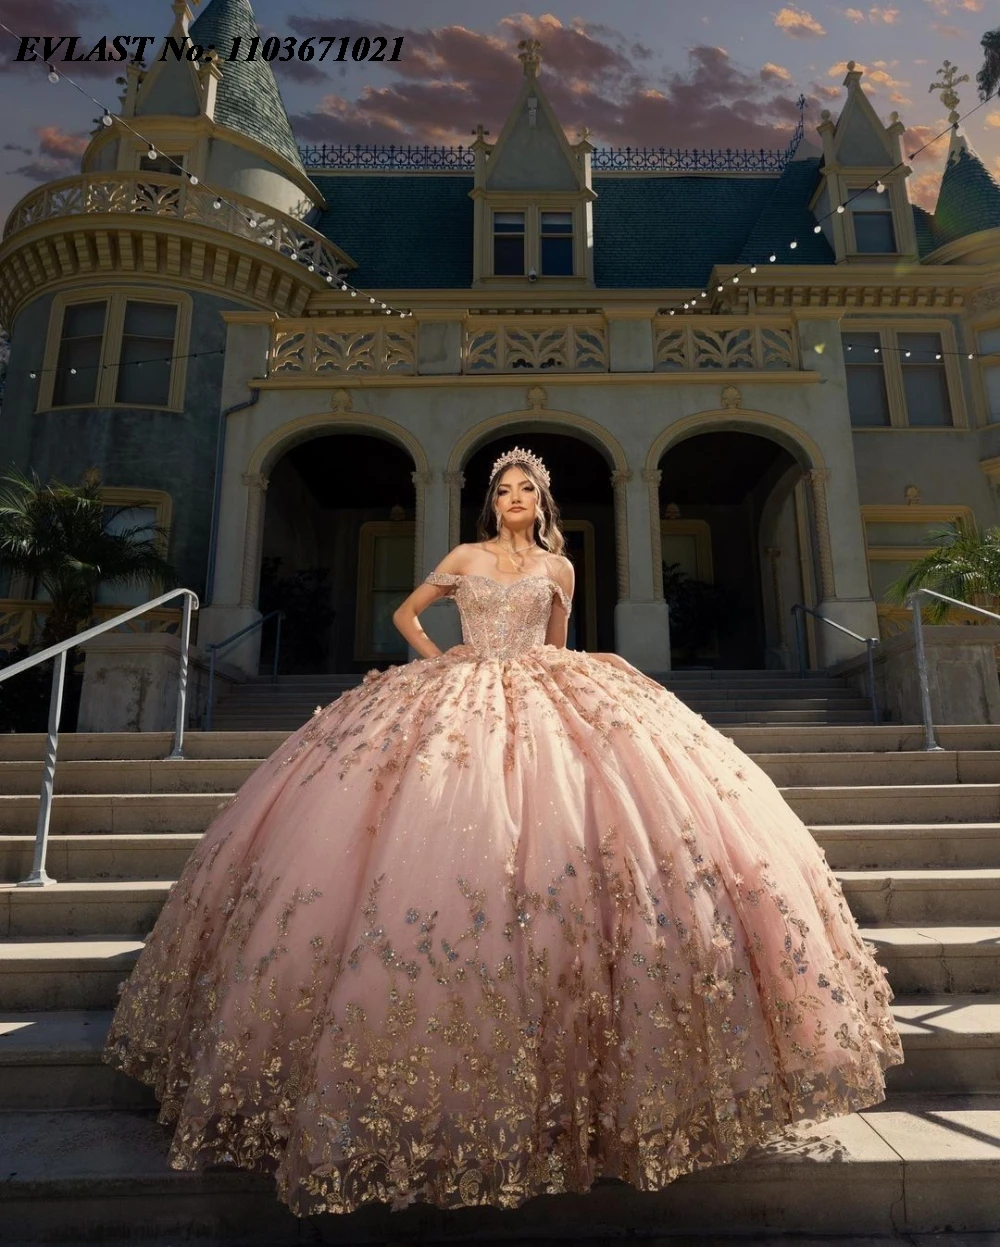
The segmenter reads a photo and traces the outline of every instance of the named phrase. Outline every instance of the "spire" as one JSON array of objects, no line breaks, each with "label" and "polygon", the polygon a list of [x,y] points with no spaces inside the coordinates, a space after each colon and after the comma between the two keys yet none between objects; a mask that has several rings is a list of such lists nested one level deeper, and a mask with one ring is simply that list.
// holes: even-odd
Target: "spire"
[{"label": "spire", "polygon": [[[221,75],[217,88],[214,119],[217,124],[230,128],[267,146],[301,169],[299,153],[271,66],[259,57],[251,61],[241,58],[234,61],[226,60],[237,37],[242,39],[242,50],[245,55],[251,41],[260,35],[249,0],[211,0],[206,8],[190,26],[190,39],[206,48],[213,44],[220,58]],[[175,0],[175,4],[184,4],[184,0]]]},{"label": "spire", "polygon": [[971,81],[968,74],[958,75],[958,66],[946,59],[938,73],[941,81],[930,84],[929,91],[941,91],[941,104],[950,110],[948,120],[951,127],[951,134],[948,157],[949,164],[956,160],[962,151],[968,151],[967,139],[959,129],[960,114],[958,110],[960,99],[955,89],[959,84]]}]

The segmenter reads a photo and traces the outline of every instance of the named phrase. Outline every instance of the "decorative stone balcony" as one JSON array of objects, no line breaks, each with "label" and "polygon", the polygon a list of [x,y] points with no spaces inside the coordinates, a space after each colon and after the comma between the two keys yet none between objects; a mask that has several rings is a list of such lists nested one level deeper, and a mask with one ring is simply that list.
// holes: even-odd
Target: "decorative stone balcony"
[{"label": "decorative stone balcony", "polygon": [[[526,374],[610,376],[623,368],[614,364],[610,330],[616,320],[612,311],[607,316],[591,313],[576,315],[456,315],[449,323],[455,347],[444,369],[438,364],[427,371],[434,375],[481,377]],[[313,378],[333,377],[381,379],[422,374],[422,333],[442,329],[439,312],[424,327],[419,311],[405,319],[376,316],[281,318],[272,324],[267,381],[277,385],[309,385]],[[758,322],[754,317],[695,315],[689,319],[661,316],[631,323],[645,332],[646,360],[652,360],[652,372],[705,373],[759,372],[792,374],[802,367],[792,318],[770,315]]]},{"label": "decorative stone balcony", "polygon": [[[84,174],[50,183],[29,194],[16,205],[6,224],[0,254],[0,313],[6,322],[19,303],[47,281],[92,272],[189,274],[197,280],[228,288],[285,313],[297,314],[328,273],[337,276],[344,268],[345,257],[328,239],[301,221],[229,190],[223,198],[181,176],[120,171]],[[170,231],[171,223],[190,228]],[[156,222],[155,230],[146,230],[146,222]]]},{"label": "decorative stone balcony", "polygon": [[686,319],[673,317],[657,319],[654,323],[654,366],[657,371],[742,370],[786,370],[799,368],[799,353],[791,320],[754,323],[745,319],[726,317],[699,317]]}]

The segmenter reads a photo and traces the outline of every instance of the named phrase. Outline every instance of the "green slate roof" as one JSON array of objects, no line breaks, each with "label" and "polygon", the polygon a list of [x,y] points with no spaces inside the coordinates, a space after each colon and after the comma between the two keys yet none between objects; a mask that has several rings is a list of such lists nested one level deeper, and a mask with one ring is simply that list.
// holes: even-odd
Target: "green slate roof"
[{"label": "green slate roof", "polygon": [[223,59],[221,66],[222,74],[217,93],[215,117],[216,122],[264,144],[301,169],[301,159],[271,66],[261,59],[228,61],[224,59],[229,55],[236,37],[242,37],[244,52],[259,32],[249,0],[211,0],[207,7],[190,26],[190,38],[205,47],[214,45]]},{"label": "green slate roof", "polygon": [[954,159],[949,160],[944,173],[933,218],[935,245],[939,247],[958,238],[1000,226],[1000,187],[977,154],[963,147]]},{"label": "green slate roof", "polygon": [[[691,287],[705,283],[714,265],[764,260],[773,246],[785,262],[832,264],[834,257],[824,237],[813,234],[806,204],[816,179],[818,160],[790,164],[780,177],[594,176],[594,283],[601,288]],[[312,175],[329,206],[312,224],[359,262],[354,280],[373,289],[437,289],[471,287],[474,225],[471,176],[424,174],[384,176],[376,173]],[[797,251],[787,251],[787,241],[797,232],[801,245]]]}]

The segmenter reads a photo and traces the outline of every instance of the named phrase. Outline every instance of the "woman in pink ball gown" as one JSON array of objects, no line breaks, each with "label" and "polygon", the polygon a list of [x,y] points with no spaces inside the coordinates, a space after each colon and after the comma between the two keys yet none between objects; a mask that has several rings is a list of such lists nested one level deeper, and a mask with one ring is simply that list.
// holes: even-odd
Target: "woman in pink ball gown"
[{"label": "woman in pink ball gown", "polygon": [[[821,850],[760,769],[703,719],[619,657],[565,649],[573,581],[544,464],[529,452],[513,450],[493,466],[478,543],[458,546],[397,610],[394,622],[422,659],[370,676],[307,723],[258,769],[206,833],[171,893],[118,1004],[105,1059],[152,1086],[173,1131],[170,1160],[177,1169],[224,1163],[274,1174],[279,1196],[298,1214],[351,1211],[368,1202],[515,1206],[542,1192],[584,1191],[603,1176],[655,1191],[689,1170],[731,1162],[794,1122],[842,1115],[884,1100],[884,1069],[902,1060],[886,976],[864,943]],[[417,620],[440,597],[453,595],[462,618],[464,643],[441,654]]]}]

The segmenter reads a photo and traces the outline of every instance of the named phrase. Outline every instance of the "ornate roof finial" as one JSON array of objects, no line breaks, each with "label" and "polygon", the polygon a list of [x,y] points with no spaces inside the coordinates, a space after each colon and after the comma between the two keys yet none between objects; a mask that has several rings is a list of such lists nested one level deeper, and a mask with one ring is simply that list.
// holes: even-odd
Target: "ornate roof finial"
[{"label": "ornate roof finial", "polygon": [[541,43],[537,38],[523,39],[518,44],[518,57],[522,64],[524,75],[530,77],[536,77],[541,63]]},{"label": "ornate roof finial", "polygon": [[945,60],[939,74],[941,81],[932,83],[929,89],[930,93],[936,90],[941,90],[941,103],[950,110],[948,121],[954,127],[961,118],[957,110],[960,102],[955,87],[961,83],[970,81],[969,74],[958,75],[958,67],[949,60]]}]

